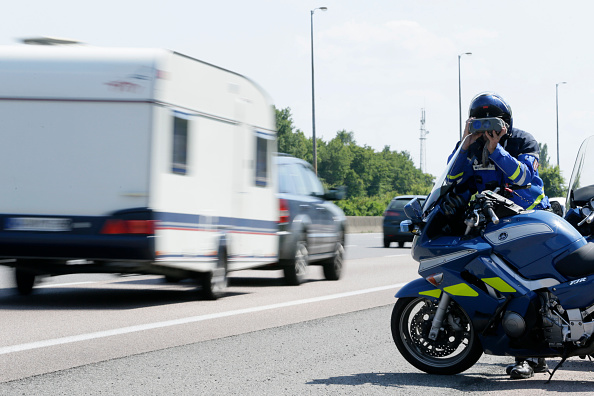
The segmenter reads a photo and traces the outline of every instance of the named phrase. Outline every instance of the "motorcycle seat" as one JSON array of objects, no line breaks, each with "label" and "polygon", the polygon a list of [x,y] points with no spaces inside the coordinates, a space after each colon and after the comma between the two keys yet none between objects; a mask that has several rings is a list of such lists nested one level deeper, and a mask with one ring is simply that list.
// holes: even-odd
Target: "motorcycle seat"
[{"label": "motorcycle seat", "polygon": [[570,278],[578,278],[594,274],[594,243],[590,242],[585,245],[577,249],[559,261],[556,265],[557,271],[564,276]]}]

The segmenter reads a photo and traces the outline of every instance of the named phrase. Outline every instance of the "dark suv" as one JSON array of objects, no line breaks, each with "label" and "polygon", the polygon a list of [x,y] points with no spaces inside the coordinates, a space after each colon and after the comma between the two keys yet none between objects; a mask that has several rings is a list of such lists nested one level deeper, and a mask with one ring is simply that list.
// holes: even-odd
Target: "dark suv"
[{"label": "dark suv", "polygon": [[326,280],[339,280],[343,265],[346,218],[342,210],[330,201],[341,199],[345,196],[345,188],[334,189],[327,192],[315,174],[311,165],[305,161],[286,155],[280,154],[274,158],[278,166],[279,180],[280,230],[279,266],[283,269],[286,283],[292,285],[300,285],[305,279],[306,269],[309,264],[322,265]]},{"label": "dark suv", "polygon": [[386,248],[390,247],[391,242],[397,242],[399,247],[404,247],[404,242],[412,242],[413,238],[413,234],[409,232],[401,232],[400,227],[400,222],[408,218],[404,212],[404,206],[414,198],[418,198],[422,206],[426,198],[425,196],[411,195],[405,195],[393,198],[384,213],[383,226],[383,239],[384,247]]}]

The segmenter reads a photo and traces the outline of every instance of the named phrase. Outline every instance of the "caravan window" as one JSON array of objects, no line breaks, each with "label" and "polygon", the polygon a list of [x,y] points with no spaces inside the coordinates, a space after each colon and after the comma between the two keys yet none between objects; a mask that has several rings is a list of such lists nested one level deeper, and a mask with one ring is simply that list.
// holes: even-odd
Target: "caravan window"
[{"label": "caravan window", "polygon": [[260,186],[265,187],[268,183],[268,139],[263,137],[258,134],[256,138],[256,174],[255,176],[256,186]]},{"label": "caravan window", "polygon": [[187,166],[188,134],[188,119],[182,116],[176,112],[173,118],[174,119],[173,132],[173,144],[172,167],[172,173],[179,174],[185,175],[187,172]]}]

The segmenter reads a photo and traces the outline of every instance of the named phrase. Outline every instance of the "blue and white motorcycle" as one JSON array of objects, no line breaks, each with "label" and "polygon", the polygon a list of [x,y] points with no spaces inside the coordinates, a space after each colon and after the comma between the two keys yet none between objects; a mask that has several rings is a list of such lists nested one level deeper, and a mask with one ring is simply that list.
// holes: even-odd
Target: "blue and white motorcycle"
[{"label": "blue and white motorcycle", "polygon": [[567,219],[548,211],[524,210],[507,198],[513,191],[506,189],[481,192],[468,204],[456,194],[456,185],[447,184],[448,167],[437,181],[423,208],[415,198],[405,206],[405,211],[410,219],[401,226],[415,233],[411,255],[419,263],[419,278],[399,289],[391,320],[392,335],[398,349],[405,359],[420,370],[434,374],[457,374],[473,366],[483,353],[520,357],[561,357],[555,371],[568,357],[594,355],[594,242],[590,241],[590,225],[594,219],[594,136],[582,143],[570,182],[567,200]]}]

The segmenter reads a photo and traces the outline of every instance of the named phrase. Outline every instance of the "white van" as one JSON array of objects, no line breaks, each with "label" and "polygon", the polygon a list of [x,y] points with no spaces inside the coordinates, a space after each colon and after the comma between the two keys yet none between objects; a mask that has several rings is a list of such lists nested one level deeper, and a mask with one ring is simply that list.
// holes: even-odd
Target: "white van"
[{"label": "white van", "polygon": [[3,264],[15,267],[18,290],[24,294],[31,292],[36,276],[88,272],[161,274],[170,279],[199,278],[207,297],[218,298],[227,284],[227,271],[257,267],[276,262],[278,253],[278,228],[277,173],[271,156],[276,149],[275,116],[271,102],[263,90],[243,76],[172,51],[156,49],[107,48],[84,46],[64,46],[21,45],[0,47],[0,233],[0,258]]}]

